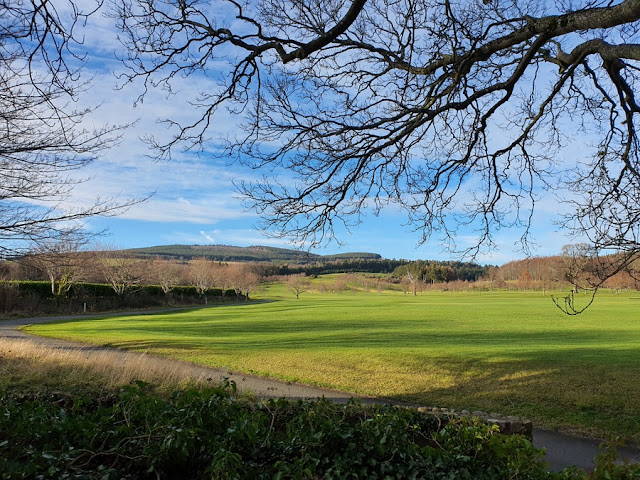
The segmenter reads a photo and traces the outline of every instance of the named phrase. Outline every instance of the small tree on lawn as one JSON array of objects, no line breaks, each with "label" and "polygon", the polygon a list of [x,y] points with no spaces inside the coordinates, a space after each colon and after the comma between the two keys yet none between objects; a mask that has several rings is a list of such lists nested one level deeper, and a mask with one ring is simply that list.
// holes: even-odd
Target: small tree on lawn
[{"label": "small tree on lawn", "polygon": [[563,271],[565,279],[571,284],[574,293],[579,293],[581,288],[586,288],[585,283],[585,277],[590,261],[590,247],[586,244],[571,244],[562,247]]},{"label": "small tree on lawn", "polygon": [[402,287],[403,293],[405,296],[410,289],[410,287],[411,283],[408,277],[406,275],[402,277],[400,283]]},{"label": "small tree on lawn", "polygon": [[309,279],[305,277],[295,275],[297,276],[289,276],[286,281],[286,285],[289,291],[295,295],[298,300],[300,295],[305,292],[309,290],[311,283]]},{"label": "small tree on lawn", "polygon": [[[409,270],[403,279],[403,282],[406,278],[407,285],[409,285],[413,294],[413,296],[417,296],[418,284],[420,281],[418,277],[412,272],[410,271]],[[405,293],[406,295],[406,290]]]}]

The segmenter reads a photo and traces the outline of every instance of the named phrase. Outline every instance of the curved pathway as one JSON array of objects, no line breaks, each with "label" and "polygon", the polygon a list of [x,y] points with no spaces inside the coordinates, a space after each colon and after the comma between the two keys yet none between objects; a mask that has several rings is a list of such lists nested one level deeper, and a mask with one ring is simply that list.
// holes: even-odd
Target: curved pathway
[{"label": "curved pathway", "polygon": [[[388,399],[368,397],[329,389],[288,382],[199,365],[162,357],[157,357],[159,361],[171,364],[178,362],[188,366],[188,370],[193,377],[228,379],[235,382],[239,392],[250,392],[261,398],[315,399],[324,397],[338,403],[345,403],[352,398],[356,398],[365,403],[379,403],[401,404]],[[533,444],[538,448],[546,448],[546,458],[553,470],[561,470],[571,464],[589,471],[594,467],[593,461],[598,452],[599,441],[566,435],[557,432],[533,429]],[[147,355],[112,348],[31,335],[18,329],[23,326],[54,321],[99,317],[156,313],[167,310],[124,312],[68,316],[29,318],[0,320],[0,338],[27,340],[49,348],[104,352],[114,356],[114,362],[125,355]],[[631,462],[640,463],[640,448],[628,447],[619,450],[620,458]]]},{"label": "curved pathway", "polygon": [[[160,363],[173,364],[178,361],[184,366],[188,367],[189,375],[195,378],[227,379],[235,382],[239,392],[250,392],[261,398],[271,398],[314,399],[324,397],[343,404],[355,396],[365,403],[380,403],[385,401],[333,390],[240,373],[235,373],[225,369],[214,368],[163,357],[155,357]],[[27,340],[49,348],[60,349],[70,349],[106,353],[112,355],[115,361],[127,355],[130,359],[132,355],[148,356],[150,354],[133,352],[110,347],[85,344],[71,341],[32,335],[18,329],[23,326],[56,321],[111,316],[146,314],[160,312],[168,310],[157,310],[152,312],[148,311],[123,312],[92,315],[28,318],[0,320],[0,338]]]}]

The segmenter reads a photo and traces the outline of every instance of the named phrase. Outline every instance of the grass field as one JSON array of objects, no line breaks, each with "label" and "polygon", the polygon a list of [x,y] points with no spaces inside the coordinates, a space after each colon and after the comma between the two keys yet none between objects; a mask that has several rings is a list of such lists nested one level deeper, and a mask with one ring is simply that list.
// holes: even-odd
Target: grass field
[{"label": "grass field", "polygon": [[633,443],[640,443],[640,294],[600,295],[593,306],[580,316],[569,317],[559,311],[547,296],[534,292],[471,293],[430,292],[416,297],[393,293],[304,293],[298,301],[279,284],[262,291],[260,297],[269,302],[222,306],[175,313],[86,320],[31,326],[25,329],[32,333],[160,354],[213,366],[223,366],[235,370],[422,404],[527,416],[538,425],[594,436],[619,437]]}]

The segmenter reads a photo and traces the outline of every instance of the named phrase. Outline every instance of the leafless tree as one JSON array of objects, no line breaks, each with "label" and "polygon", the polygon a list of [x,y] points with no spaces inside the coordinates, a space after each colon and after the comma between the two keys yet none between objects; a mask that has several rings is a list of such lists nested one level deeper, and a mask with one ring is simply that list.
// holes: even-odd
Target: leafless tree
[{"label": "leafless tree", "polygon": [[215,287],[221,289],[221,293],[223,297],[225,296],[227,291],[233,288],[234,277],[231,265],[224,263],[213,263],[213,280]]},{"label": "leafless tree", "polygon": [[[89,165],[99,153],[118,141],[121,127],[106,126],[91,130],[82,123],[91,110],[74,106],[79,96],[88,86],[80,76],[83,61],[78,28],[101,2],[95,4],[64,0],[60,2],[0,0],[0,259],[22,253],[31,245],[78,233],[81,229],[81,220],[97,214],[114,214],[127,205],[110,199],[96,199],[94,204],[75,207],[68,201],[73,188],[80,180],[70,174]],[[89,11],[82,8],[89,4]]]},{"label": "leafless tree", "polygon": [[233,264],[229,270],[231,284],[233,285],[237,297],[244,296],[246,301],[248,301],[250,293],[260,284],[260,277],[253,271],[249,265],[245,264]]},{"label": "leafless tree", "polygon": [[406,278],[406,281],[410,287],[411,291],[415,297],[417,295],[417,291],[419,287],[419,283],[423,283],[422,282],[415,274],[410,271],[407,271],[407,272],[403,278],[403,282]]},{"label": "leafless tree", "polygon": [[[508,225],[522,228],[522,245],[528,252],[530,223],[537,200],[550,191],[576,208],[562,221],[569,230],[587,236],[597,252],[624,253],[628,264],[640,251],[640,168],[637,130],[639,107],[636,96],[640,71],[640,3],[636,0],[350,0],[302,0],[200,1],[116,0],[114,11],[128,51],[129,80],[143,79],[145,90],[158,85],[170,91],[176,78],[202,72],[220,77],[220,87],[203,92],[193,101],[199,112],[188,124],[168,120],[174,134],[169,138],[150,138],[160,157],[168,157],[176,146],[207,149],[208,132],[221,105],[245,116],[244,135],[228,139],[226,152],[257,168],[289,173],[295,177],[240,185],[251,206],[264,216],[266,230],[312,246],[333,237],[337,224],[357,224],[361,214],[395,204],[404,208],[424,243],[436,232],[456,250],[455,235],[461,224],[475,229],[478,243],[466,252],[475,253],[482,245],[491,247],[494,231]],[[582,137],[581,148],[568,152],[562,148]]]},{"label": "leafless tree", "polygon": [[[598,258],[597,252],[590,244],[584,243],[566,245],[562,247],[562,272],[565,280],[569,282],[572,287],[571,293],[564,296],[552,297],[556,306],[569,315],[575,315],[581,313],[592,304],[598,289],[604,281],[613,275],[609,270],[611,259],[606,257],[602,259]],[[574,296],[582,291],[592,293],[585,305],[577,305]]]},{"label": "leafless tree", "polygon": [[169,294],[182,282],[185,275],[185,267],[172,261],[159,259],[155,259],[148,265],[147,272],[147,281],[151,284],[155,284],[159,285],[165,295],[165,298],[168,303],[169,300]]},{"label": "leafless tree", "polygon": [[309,279],[304,276],[300,275],[290,275],[286,280],[286,285],[288,290],[295,295],[297,300],[299,300],[299,296],[303,293],[309,290],[311,283]]},{"label": "leafless tree", "polygon": [[144,265],[144,261],[128,257],[124,252],[113,249],[103,248],[99,251],[95,252],[98,268],[104,281],[109,284],[116,294],[123,305],[126,299],[127,295],[137,287],[145,276]]},{"label": "leafless tree", "polygon": [[67,294],[75,282],[80,281],[83,271],[83,259],[79,251],[86,243],[85,238],[67,234],[60,238],[42,243],[34,249],[30,255],[22,259],[23,262],[34,267],[47,276],[51,284],[51,293],[57,298],[61,297]]},{"label": "leafless tree", "polygon": [[593,281],[589,274],[591,269],[592,257],[592,249],[590,245],[583,243],[578,244],[570,244],[562,247],[562,264],[564,277],[572,286],[573,293],[579,293],[580,289],[586,289],[591,288]]},{"label": "leafless tree", "polygon": [[11,263],[7,262],[0,262],[0,281],[5,281],[13,278],[12,274],[13,276],[14,267]]},{"label": "leafless tree", "polygon": [[532,281],[532,279],[530,274],[527,269],[523,270],[518,280],[518,287],[521,289],[526,290],[530,289]]},{"label": "leafless tree", "polygon": [[[623,251],[601,256],[602,250],[587,243],[565,245],[562,249],[562,265],[564,277],[572,286],[570,295],[553,298],[556,305],[566,313],[573,315],[581,313],[593,303],[597,291],[610,279],[619,274],[624,274],[637,281],[640,277],[637,270],[638,256],[630,251]],[[582,289],[591,296],[584,306],[578,306],[575,302],[575,294],[579,293]]]},{"label": "leafless tree", "polygon": [[403,292],[404,296],[405,295],[409,292],[411,287],[411,283],[408,277],[407,276],[403,276],[400,281],[400,284],[402,288]]},{"label": "leafless tree", "polygon": [[212,261],[203,258],[199,258],[189,261],[188,275],[190,283],[194,286],[198,295],[204,299],[205,304],[209,303],[205,293],[216,285],[216,279],[214,271],[215,265]]}]

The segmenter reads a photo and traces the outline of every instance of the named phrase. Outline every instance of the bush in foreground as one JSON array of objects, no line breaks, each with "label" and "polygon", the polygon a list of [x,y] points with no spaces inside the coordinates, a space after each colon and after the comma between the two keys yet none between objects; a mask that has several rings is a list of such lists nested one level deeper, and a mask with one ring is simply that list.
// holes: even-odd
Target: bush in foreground
[{"label": "bush in foreground", "polygon": [[[525,438],[500,436],[496,429],[470,420],[450,421],[411,410],[385,406],[366,406],[359,404],[336,405],[326,400],[311,402],[272,400],[262,403],[253,403],[235,398],[233,385],[212,389],[194,389],[163,396],[153,392],[146,383],[137,382],[118,393],[100,396],[56,393],[52,394],[6,395],[0,399],[0,476],[5,479],[22,478],[117,479],[124,478],[334,479],[353,478],[382,479],[559,479],[584,478],[584,473],[570,470],[560,473],[548,472],[541,454]],[[617,475],[612,466],[611,478],[635,478]]]}]

